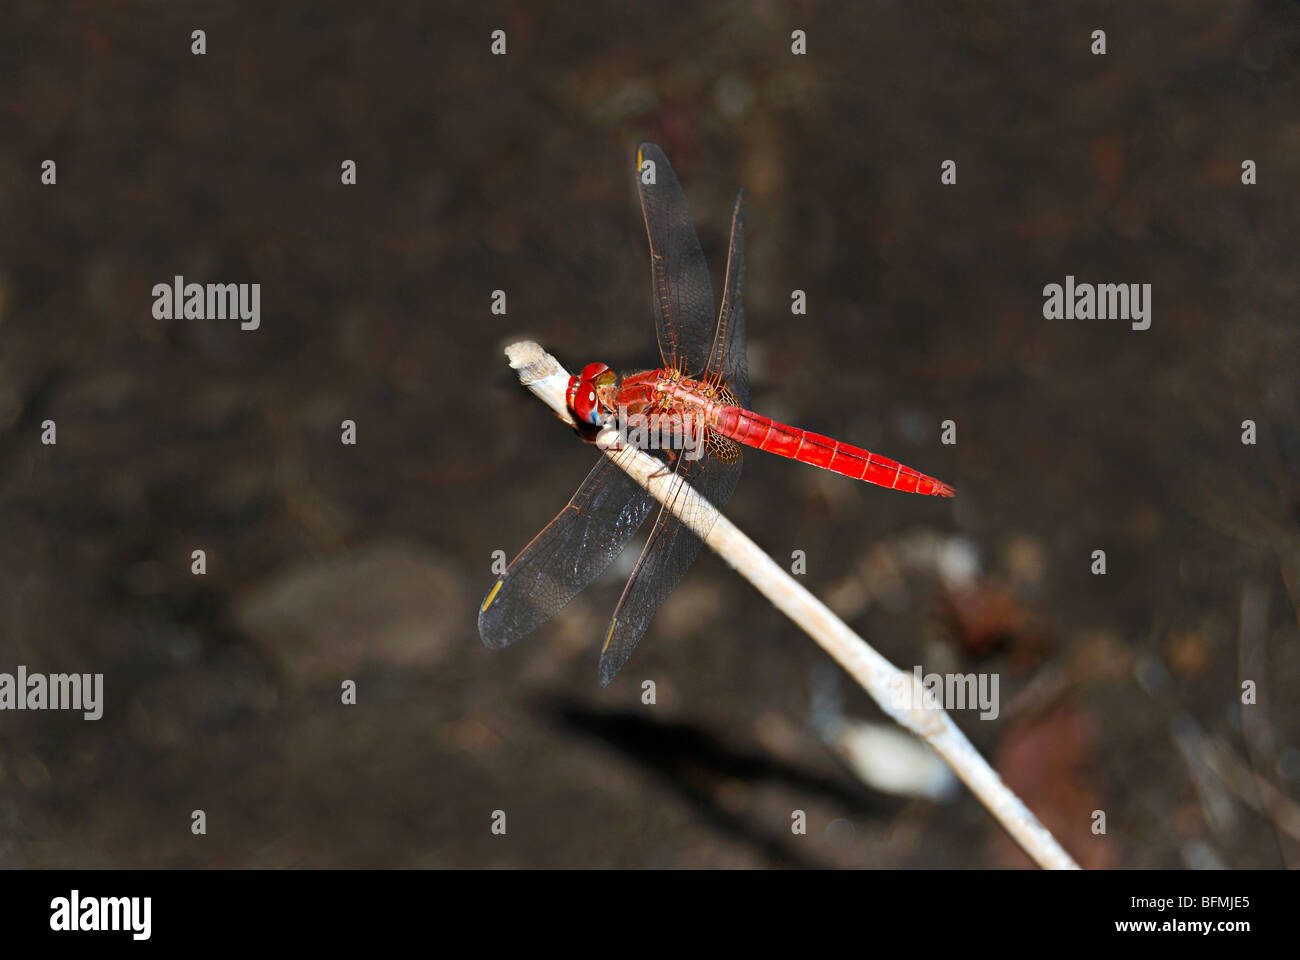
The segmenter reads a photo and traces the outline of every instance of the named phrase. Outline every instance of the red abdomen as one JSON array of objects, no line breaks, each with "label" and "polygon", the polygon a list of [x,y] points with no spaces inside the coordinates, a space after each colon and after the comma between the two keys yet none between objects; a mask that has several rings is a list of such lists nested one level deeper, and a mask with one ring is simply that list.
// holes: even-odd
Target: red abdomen
[{"label": "red abdomen", "polygon": [[714,409],[714,429],[719,433],[745,445],[835,472],[852,478],[893,489],[925,495],[952,497],[956,493],[949,485],[890,459],[818,434],[783,424],[739,407],[727,406]]}]

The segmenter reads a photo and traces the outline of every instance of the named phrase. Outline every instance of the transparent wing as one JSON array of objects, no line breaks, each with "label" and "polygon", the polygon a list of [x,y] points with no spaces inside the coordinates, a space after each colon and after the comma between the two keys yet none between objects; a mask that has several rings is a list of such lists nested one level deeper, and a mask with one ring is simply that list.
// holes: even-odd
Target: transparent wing
[{"label": "transparent wing", "polygon": [[[599,684],[606,687],[627,662],[656,612],[692,565],[704,542],[666,506],[662,508],[617,606],[607,632],[599,663]],[[691,485],[678,492],[684,515],[689,519],[706,516],[701,495],[719,509],[731,498],[740,474],[742,459],[739,446],[729,439],[710,435],[704,457],[693,461],[679,455],[676,474]]]},{"label": "transparent wing", "polygon": [[745,267],[744,254],[744,190],[738,193],[733,210],[725,286],[714,339],[705,373],[705,380],[713,384],[721,380],[737,399],[740,405],[748,407],[750,400],[747,360],[747,350],[743,303],[743,294]]},{"label": "transparent wing", "polygon": [[620,468],[612,457],[602,455],[565,508],[522,550],[490,590],[482,604],[478,622],[482,641],[488,648],[500,649],[530,633],[554,615],[610,565],[647,518],[656,501]]},{"label": "transparent wing", "polygon": [[667,158],[657,145],[646,142],[639,147],[637,159],[637,184],[650,246],[652,285],[658,342],[664,365],[692,376],[698,376],[704,371],[712,344],[714,300],[708,269],[682,189]]}]

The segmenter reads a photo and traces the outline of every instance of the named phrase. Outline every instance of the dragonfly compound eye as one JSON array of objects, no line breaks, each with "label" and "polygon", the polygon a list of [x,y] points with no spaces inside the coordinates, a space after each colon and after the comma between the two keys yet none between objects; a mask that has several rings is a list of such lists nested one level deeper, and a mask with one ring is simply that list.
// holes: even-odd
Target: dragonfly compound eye
[{"label": "dragonfly compound eye", "polygon": [[599,425],[601,421],[601,407],[596,389],[590,381],[584,381],[579,384],[574,394],[571,408],[575,418],[582,423],[594,426]]},{"label": "dragonfly compound eye", "polygon": [[602,414],[602,406],[599,391],[606,386],[613,383],[616,378],[608,366],[602,363],[591,363],[584,368],[579,376],[571,377],[567,392],[567,398],[569,406],[576,419],[581,423],[593,426],[600,425]]},{"label": "dragonfly compound eye", "polygon": [[598,377],[605,373],[610,372],[610,368],[606,364],[599,362],[594,362],[586,365],[579,376],[579,381],[596,381]]}]

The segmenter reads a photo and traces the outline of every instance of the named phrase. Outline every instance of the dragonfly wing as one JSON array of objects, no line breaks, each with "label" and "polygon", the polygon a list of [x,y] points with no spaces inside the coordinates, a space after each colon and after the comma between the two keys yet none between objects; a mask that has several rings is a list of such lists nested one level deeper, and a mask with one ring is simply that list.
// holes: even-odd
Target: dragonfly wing
[{"label": "dragonfly wing", "polygon": [[[607,686],[628,660],[656,612],[696,559],[703,545],[701,538],[671,510],[663,506],[616,608],[607,632],[599,663],[599,684]],[[693,461],[679,457],[677,473],[692,486],[683,486],[679,492],[684,514],[689,520],[707,515],[701,495],[719,509],[730,499],[739,477],[742,461],[739,445],[725,438],[711,436],[704,457]]]},{"label": "dragonfly wing", "polygon": [[527,635],[548,620],[610,565],[649,515],[656,501],[619,467],[612,457],[602,455],[565,508],[521,551],[489,591],[481,607],[478,623],[483,643],[492,650],[504,647]]},{"label": "dragonfly wing", "polygon": [[725,285],[720,312],[705,376],[709,382],[722,381],[736,397],[740,406],[748,407],[750,403],[746,337],[743,306],[743,294],[745,267],[744,256],[744,190],[738,193],[733,211]]},{"label": "dragonfly wing", "polygon": [[714,299],[707,264],[691,218],[684,193],[667,158],[657,145],[646,142],[639,147],[637,159],[637,184],[650,247],[653,296],[658,340],[664,365],[695,377],[705,369],[712,343]]}]

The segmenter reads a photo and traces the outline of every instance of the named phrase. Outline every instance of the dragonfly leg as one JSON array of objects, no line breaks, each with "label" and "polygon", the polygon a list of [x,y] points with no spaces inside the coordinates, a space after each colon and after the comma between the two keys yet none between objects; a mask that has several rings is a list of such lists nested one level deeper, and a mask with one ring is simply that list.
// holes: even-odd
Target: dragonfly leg
[{"label": "dragonfly leg", "polygon": [[666,457],[666,460],[659,469],[652,474],[652,478],[656,478],[672,474],[676,471],[678,454],[675,450],[667,449],[663,451]]}]

